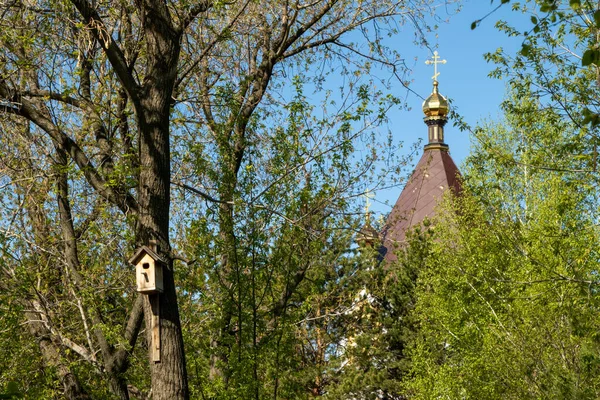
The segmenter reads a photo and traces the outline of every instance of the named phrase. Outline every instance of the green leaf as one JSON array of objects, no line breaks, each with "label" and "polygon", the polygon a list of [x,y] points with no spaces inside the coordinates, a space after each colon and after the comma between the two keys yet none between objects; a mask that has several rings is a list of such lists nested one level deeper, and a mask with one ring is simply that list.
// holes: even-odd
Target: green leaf
[{"label": "green leaf", "polygon": [[557,2],[553,0],[552,0],[544,2],[540,7],[540,10],[543,12],[549,12],[557,10],[558,6]]},{"label": "green leaf", "polygon": [[584,52],[582,59],[582,66],[587,66],[591,64],[595,64],[598,65],[598,61],[600,57],[600,52],[597,50],[589,49]]},{"label": "green leaf", "polygon": [[579,0],[570,0],[570,6],[575,10],[579,9],[581,6],[581,1]]},{"label": "green leaf", "polygon": [[595,11],[593,16],[595,24],[596,27],[600,27],[600,10],[596,10],[598,11]]},{"label": "green leaf", "polygon": [[19,391],[17,383],[13,381],[9,381],[7,385],[7,392],[10,394],[15,394],[19,393]]},{"label": "green leaf", "polygon": [[592,111],[587,108],[586,107],[583,111],[584,118],[583,121],[584,126],[589,124],[593,127],[599,126],[600,122],[600,115]]},{"label": "green leaf", "polygon": [[531,22],[535,25],[537,25],[538,21],[537,17],[533,16],[531,16]]}]

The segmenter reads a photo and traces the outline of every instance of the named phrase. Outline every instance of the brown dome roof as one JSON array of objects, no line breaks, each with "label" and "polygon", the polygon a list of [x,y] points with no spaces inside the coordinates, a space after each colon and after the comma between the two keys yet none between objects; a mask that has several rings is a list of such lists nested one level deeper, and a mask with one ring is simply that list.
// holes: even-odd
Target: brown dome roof
[{"label": "brown dome roof", "polygon": [[459,171],[446,149],[438,148],[432,148],[425,151],[388,217],[382,233],[382,256],[387,263],[396,260],[395,250],[406,246],[406,231],[411,228],[422,223],[424,219],[432,217],[435,213],[435,208],[441,199],[445,191],[449,189],[459,194],[461,188]]}]

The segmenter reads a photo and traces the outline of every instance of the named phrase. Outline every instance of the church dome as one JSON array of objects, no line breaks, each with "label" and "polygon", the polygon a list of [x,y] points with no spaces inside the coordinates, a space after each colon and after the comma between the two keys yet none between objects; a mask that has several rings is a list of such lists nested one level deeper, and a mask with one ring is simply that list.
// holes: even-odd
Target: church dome
[{"label": "church dome", "polygon": [[427,117],[437,116],[444,117],[448,115],[449,109],[449,105],[447,99],[442,95],[438,91],[438,82],[434,80],[433,85],[433,91],[431,95],[424,101],[422,108],[424,113]]},{"label": "church dome", "polygon": [[356,242],[358,243],[360,247],[372,247],[379,239],[379,232],[375,228],[374,229],[367,218],[365,225],[361,228],[357,234],[356,238]]}]

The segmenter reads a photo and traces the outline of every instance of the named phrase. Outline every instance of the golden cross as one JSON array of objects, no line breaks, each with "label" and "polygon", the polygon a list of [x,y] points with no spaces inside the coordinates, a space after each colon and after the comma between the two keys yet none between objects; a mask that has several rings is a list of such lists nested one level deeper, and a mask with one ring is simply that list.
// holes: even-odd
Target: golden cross
[{"label": "golden cross", "polygon": [[367,215],[368,217],[369,213],[369,209],[371,204],[369,200],[369,199],[374,198],[374,194],[370,193],[370,191],[371,190],[367,189],[363,196],[365,197],[365,212]]},{"label": "golden cross", "polygon": [[437,70],[437,64],[446,64],[447,60],[440,60],[440,58],[437,51],[434,51],[433,56],[433,60],[429,60],[429,59],[425,61],[425,64],[429,65],[433,64],[434,66],[434,76],[431,78],[435,81],[437,81],[437,77],[439,76],[439,72]]}]

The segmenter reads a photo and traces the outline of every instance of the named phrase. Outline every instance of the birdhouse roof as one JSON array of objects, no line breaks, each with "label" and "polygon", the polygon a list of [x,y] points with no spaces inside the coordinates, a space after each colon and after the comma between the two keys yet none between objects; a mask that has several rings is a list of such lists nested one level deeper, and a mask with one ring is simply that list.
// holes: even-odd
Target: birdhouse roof
[{"label": "birdhouse roof", "polygon": [[129,263],[136,265],[146,254],[153,258],[154,260],[155,261],[160,262],[166,265],[166,261],[162,258],[153,250],[147,246],[142,246],[137,249],[135,254],[129,259]]}]

